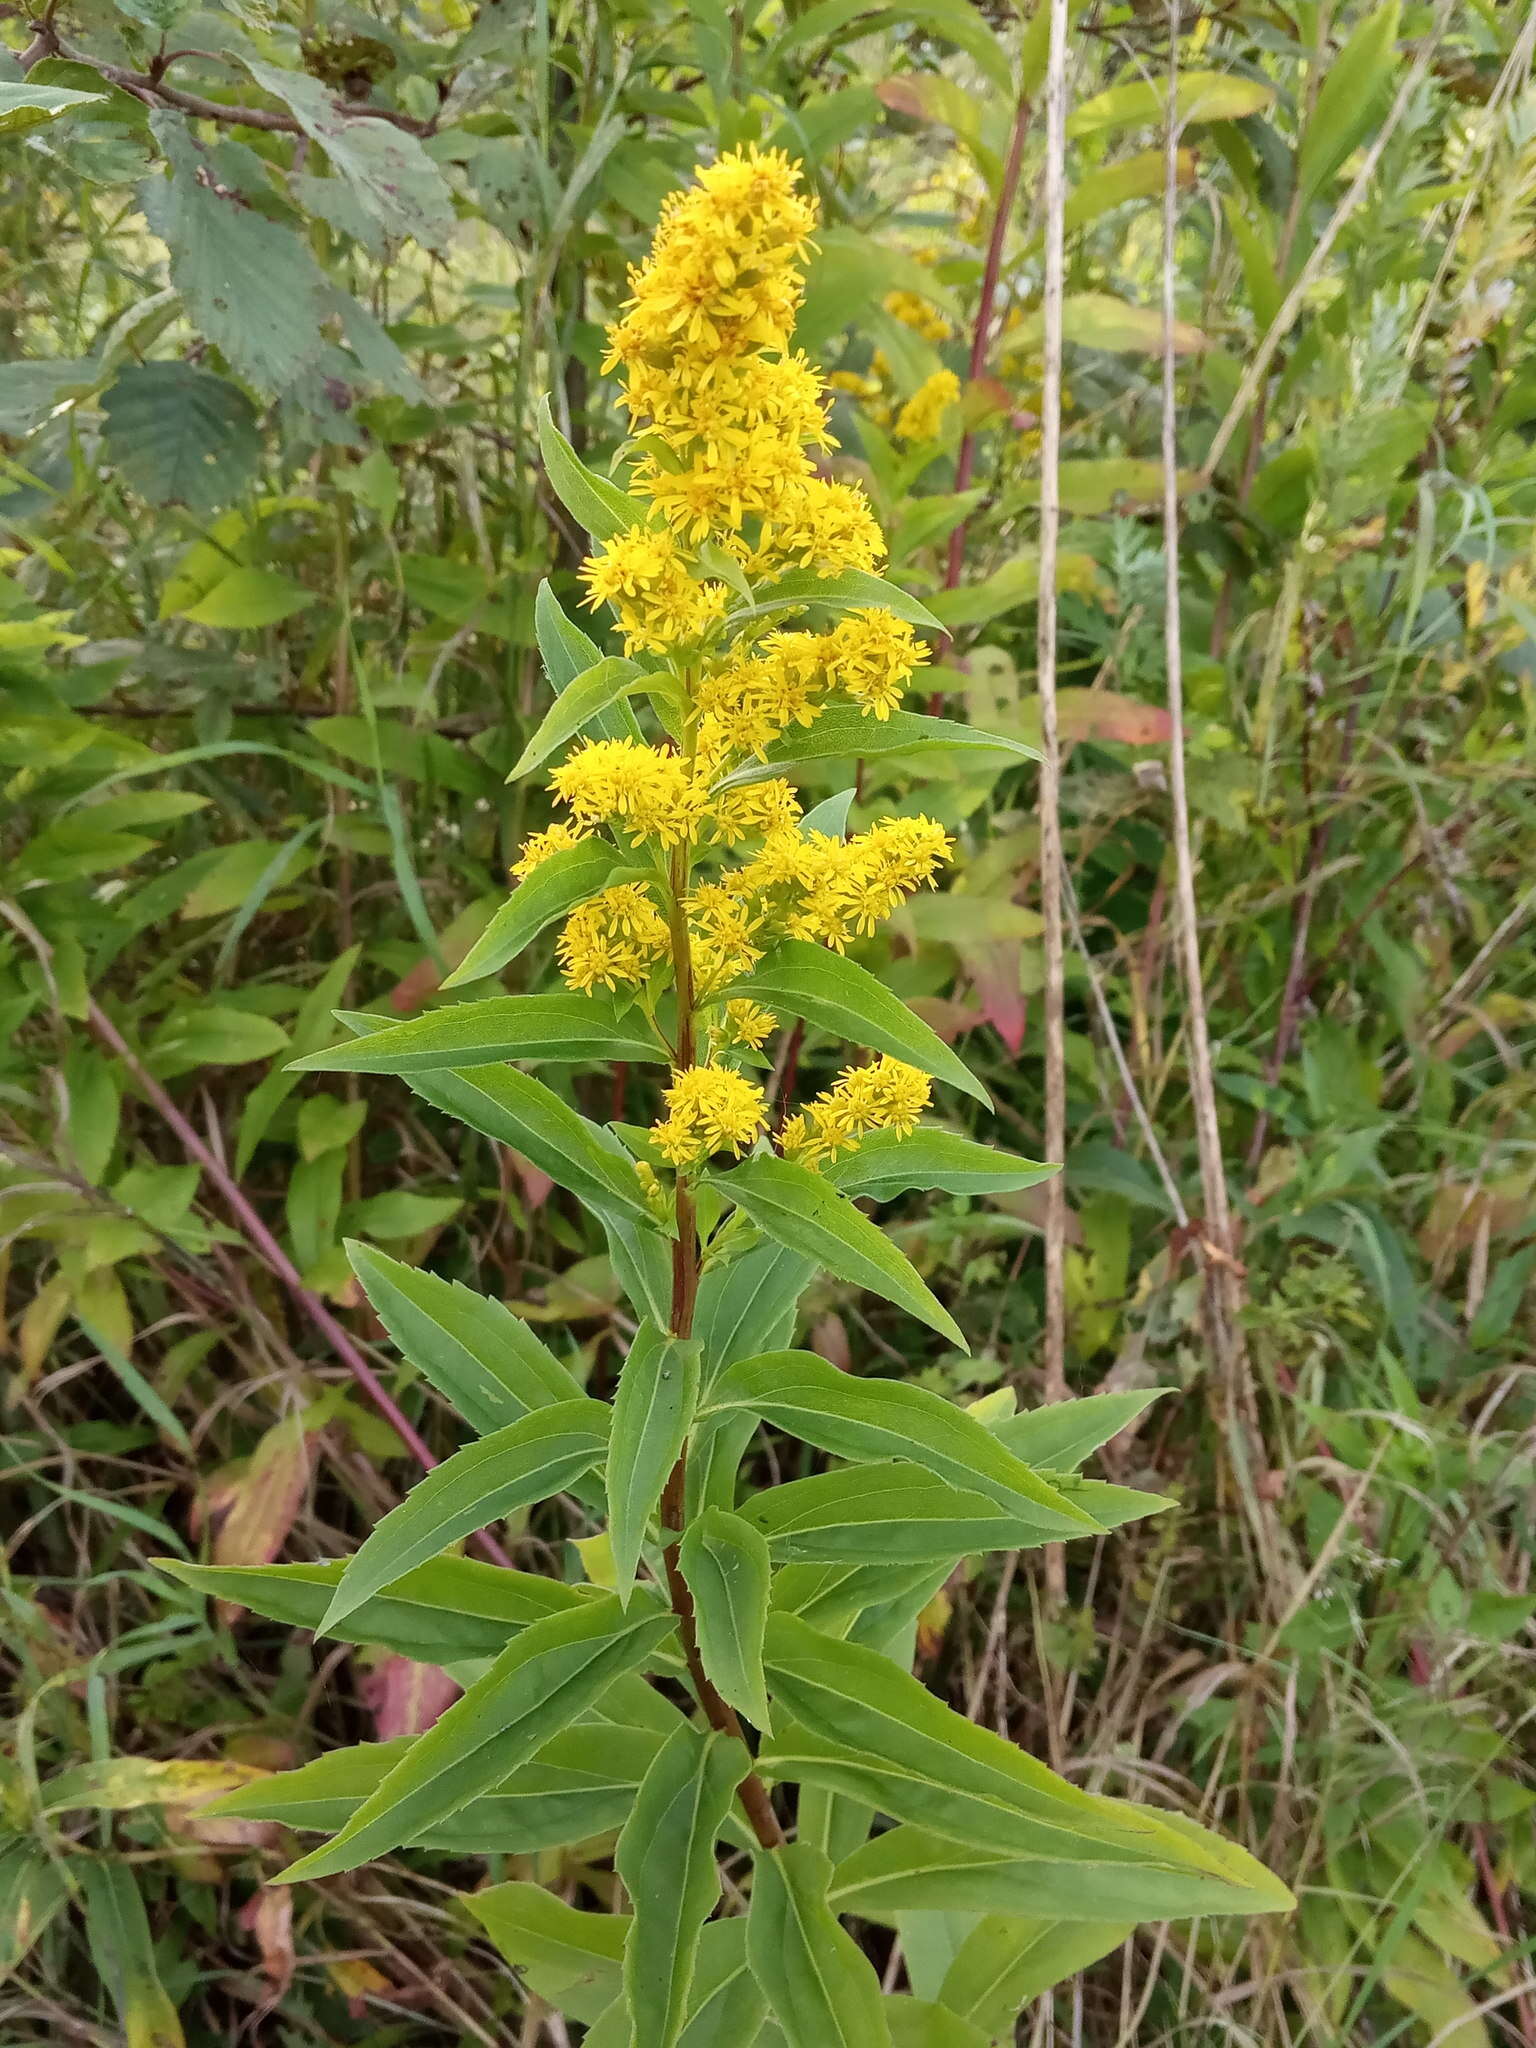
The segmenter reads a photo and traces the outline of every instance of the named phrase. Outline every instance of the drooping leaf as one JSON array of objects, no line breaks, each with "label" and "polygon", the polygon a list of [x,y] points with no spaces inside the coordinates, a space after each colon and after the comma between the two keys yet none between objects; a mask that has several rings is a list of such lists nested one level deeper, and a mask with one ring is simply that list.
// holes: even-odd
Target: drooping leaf
[{"label": "drooping leaf", "polygon": [[182,114],[163,112],[151,116],[151,125],[168,161],[169,176],[149,178],[141,189],[141,205],[151,227],[168,248],[171,278],[194,325],[219,348],[238,373],[265,392],[277,393],[292,385],[315,361],[325,345],[323,326],[328,294],[326,282],[307,246],[295,232],[244,204],[240,192],[219,175],[220,157],[196,140]]},{"label": "drooping leaf", "polygon": [[1055,1538],[1096,1531],[1098,1525],[1007,1449],[977,1419],[929,1389],[899,1381],[869,1379],[843,1373],[818,1354],[788,1350],[738,1362],[717,1380],[706,1399],[706,1412],[742,1407],[820,1449],[861,1464],[896,1459],[921,1465],[952,1485],[986,1494],[1019,1521]]},{"label": "drooping leaf", "polygon": [[538,417],[538,437],[540,452],[549,481],[562,504],[573,514],[594,541],[601,542],[646,521],[645,502],[629,497],[624,490],[586,468],[554,423],[547,398],[540,401]]},{"label": "drooping leaf", "polygon": [[905,1136],[889,1130],[871,1132],[853,1151],[824,1163],[819,1171],[846,1196],[888,1200],[910,1189],[937,1190],[952,1194],[979,1195],[1020,1191],[1050,1178],[1060,1169],[1050,1164],[1028,1160],[946,1130],[922,1126]]},{"label": "drooping leaf", "polygon": [[[679,1548],[679,1564],[693,1597],[699,1653],[706,1674],[722,1697],[759,1730],[772,1727],[763,1669],[763,1637],[767,1620],[771,1577],[768,1544],[751,1522],[718,1506],[706,1506],[689,1524]],[[770,1499],[779,1489],[770,1489],[759,1498]]]},{"label": "drooping leaf", "polygon": [[57,1859],[39,1845],[17,1837],[0,1848],[0,1984],[10,1977],[69,1899],[68,1883]]},{"label": "drooping leaf", "polygon": [[747,1159],[728,1173],[711,1174],[709,1184],[741,1209],[768,1237],[830,1270],[836,1278],[880,1294],[964,1349],[968,1348],[957,1324],[920,1278],[915,1269],[880,1230],[824,1179],[795,1161],[764,1155]]},{"label": "drooping leaf", "polygon": [[321,1627],[325,1632],[375,1594],[471,1532],[550,1496],[590,1470],[606,1453],[610,1412],[605,1404],[582,1397],[540,1408],[455,1453],[420,1479],[405,1500],[383,1517],[346,1566]]},{"label": "drooping leaf", "polygon": [[874,1968],[829,1908],[826,1893],[833,1866],[823,1852],[806,1843],[793,1843],[757,1857],[747,1928],[748,1962],[789,2048],[890,2048],[890,2036]]},{"label": "drooping leaf", "polygon": [[460,965],[442,983],[447,989],[499,972],[551,923],[593,895],[623,879],[637,878],[642,871],[634,868],[630,859],[607,841],[594,837],[554,853],[517,884]]},{"label": "drooping leaf", "polygon": [[125,365],[103,396],[105,453],[130,489],[156,507],[179,501],[195,512],[208,512],[238,496],[251,481],[262,451],[255,410],[243,392],[227,379],[180,361]]},{"label": "drooping leaf", "polygon": [[259,85],[286,104],[305,133],[325,151],[333,170],[347,182],[360,206],[390,235],[413,237],[429,248],[441,249],[451,236],[455,221],[451,192],[443,176],[415,136],[384,120],[342,112],[323,83],[302,71],[269,65],[247,55],[244,61]]},{"label": "drooping leaf", "polygon": [[1297,157],[1296,174],[1300,205],[1308,206],[1382,117],[1393,73],[1400,62],[1398,40],[1401,17],[1400,0],[1390,0],[1360,21],[1342,46],[1323,68],[1322,82],[1304,132]]},{"label": "drooping leaf", "polygon": [[35,128],[45,127],[81,108],[104,103],[107,95],[72,90],[56,86],[0,79],[0,135],[14,137]]},{"label": "drooping leaf", "polygon": [[1110,1953],[1133,1931],[1130,1924],[1036,1920],[989,1912],[966,1935],[945,1974],[939,1995],[941,2003],[971,2022],[989,2038],[1007,2033],[1021,2006]]},{"label": "drooping leaf", "polygon": [[622,1960],[634,1920],[627,1914],[583,1912],[566,1904],[543,1886],[525,1882],[509,1882],[466,1894],[463,1902],[508,1962],[519,1969],[537,1994],[578,2019],[594,2020],[620,1993]]},{"label": "drooping leaf", "polygon": [[521,1319],[503,1304],[455,1282],[404,1264],[369,1246],[348,1239],[345,1247],[351,1264],[372,1305],[403,1357],[416,1366],[478,1434],[484,1435],[515,1422],[530,1410],[579,1397],[582,1388]]},{"label": "drooping leaf", "polygon": [[634,1926],[624,1954],[624,1986],[632,2027],[633,2048],[675,2048],[687,2017],[701,1929],[721,1896],[715,1842],[750,1760],[743,1745],[730,1737],[683,1724],[655,1756],[618,1842],[614,1862],[633,1906]]},{"label": "drooping leaf", "polygon": [[420,1072],[457,1071],[514,1060],[575,1061],[665,1061],[666,1053],[636,1008],[622,1014],[614,999],[595,992],[492,997],[448,1006],[376,1032],[365,1038],[311,1053],[293,1063],[294,1070],[399,1075]]},{"label": "drooping leaf", "polygon": [[[1207,1886],[1271,1895],[1276,1907],[1289,1898],[1284,1888],[1244,1852],[1180,1818],[1083,1792],[995,1733],[965,1720],[879,1651],[824,1635],[795,1616],[779,1613],[770,1618],[764,1657],[775,1698],[799,1725],[777,1736],[761,1762],[778,1776],[808,1776],[935,1834],[999,1857],[1048,1862],[1100,1876],[1114,1869],[1185,1873]],[[1008,1901],[987,1900],[980,1909],[1007,1908]]]},{"label": "drooping leaf", "polygon": [[621,1371],[613,1412],[607,1471],[609,1530],[617,1592],[627,1601],[649,1521],[686,1440],[699,1392],[699,1348],[696,1342],[667,1335],[647,1319],[639,1327]]},{"label": "drooping leaf", "polygon": [[809,942],[791,940],[780,945],[754,968],[747,980],[730,985],[732,997],[748,997],[777,1012],[800,1018],[835,1037],[887,1053],[945,1082],[990,1107],[988,1092],[947,1044],[874,975],[850,958]]},{"label": "drooping leaf", "polygon": [[282,1872],[279,1881],[290,1882],[351,1869],[411,1840],[513,1774],[583,1713],[621,1673],[636,1670],[676,1626],[673,1615],[639,1602],[627,1611],[611,1596],[531,1625],[504,1650],[491,1667],[429,1731],[411,1741],[408,1750],[332,1841]]},{"label": "drooping leaf", "polygon": [[124,2048],[184,2048],[184,2036],[176,2008],[158,1974],[154,1944],[142,1895],[130,1864],[114,1859],[83,1859],[79,1873],[87,1939],[96,1969],[108,1989],[117,2012]]}]

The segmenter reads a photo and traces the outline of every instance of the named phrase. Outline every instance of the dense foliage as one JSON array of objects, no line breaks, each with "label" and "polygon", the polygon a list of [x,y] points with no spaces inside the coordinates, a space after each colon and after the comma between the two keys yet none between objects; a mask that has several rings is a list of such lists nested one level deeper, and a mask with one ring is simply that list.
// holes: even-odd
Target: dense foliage
[{"label": "dense foliage", "polygon": [[[6,1262],[7,1655],[14,1686],[0,1874],[6,2039],[176,2041],[574,2040],[619,1960],[576,1949],[564,1907],[613,1909],[619,1812],[509,1860],[472,1832],[296,1889],[266,1887],[297,1841],[259,1811],[271,1771],[440,1726],[475,1664],[613,1575],[600,1506],[575,1468],[550,1510],[505,1503],[493,1541],[515,1558],[468,1626],[436,1584],[405,1611],[314,1642],[340,1568],[434,1458],[503,1423],[404,1341],[413,1290],[466,1282],[586,1401],[622,1389],[635,1275],[596,1186],[567,1197],[573,1129],[664,1125],[657,1188],[691,1128],[598,972],[647,925],[533,936],[506,978],[582,1056],[540,1073],[566,1120],[509,1146],[459,1127],[419,1081],[312,1077],[340,1009],[443,1020],[449,972],[483,964],[524,842],[561,822],[532,775],[580,730],[548,722],[583,596],[590,506],[630,427],[603,346],[668,195],[724,150],[774,147],[801,165],[822,209],[794,342],[834,388],[829,478],[864,489],[891,547],[882,574],[950,637],[884,727],[924,710],[1014,743],[955,754],[866,750],[851,829],[927,817],[954,848],[949,870],[848,951],[976,1074],[1023,1152],[1044,1150],[1035,650],[1042,356],[1043,24],[949,0],[905,8],[208,8],[86,0],[7,22],[0,80],[4,188],[0,907],[0,1237]],[[1112,1425],[1035,1461],[1066,1471],[1097,1444],[1109,1479],[1176,1497],[1174,1510],[1067,1550],[1063,1569],[972,1553],[910,1620],[927,1691],[1100,1790],[1242,1841],[1299,1894],[1294,1916],[1150,1926],[1119,1947],[901,1906],[853,1923],[904,2025],[987,2039],[1030,2000],[1020,2039],[1536,2042],[1524,1919],[1536,1884],[1529,1828],[1529,1101],[1533,363],[1527,343],[1536,169],[1531,20],[1518,9],[1243,5],[1174,23],[1181,728],[1168,716],[1159,300],[1170,18],[1146,7],[1076,12],[1068,128],[1059,708],[1067,862],[1068,1380]],[[935,1313],[929,1336],[853,1272],[813,1286],[799,1340],[825,1362],[991,1420],[1041,1393],[1043,1183],[916,1196],[878,1176],[864,1189]],[[764,988],[744,999],[781,1020],[738,1076],[790,1111],[835,1093],[849,1034]],[[511,1974],[454,1894],[533,1880],[551,1902]],[[1185,749],[1203,987],[1180,972],[1170,741]],[[1194,1032],[1208,1026],[1233,1242],[1209,1229]],[[751,1479],[820,1484],[782,1414],[750,1454]],[[853,748],[795,771],[806,806],[847,791]],[[604,1738],[627,1799],[661,1728]],[[968,1157],[982,1111],[942,1085],[936,1118]],[[612,640],[605,718],[654,651]],[[287,1559],[281,1612],[234,1575]]]}]

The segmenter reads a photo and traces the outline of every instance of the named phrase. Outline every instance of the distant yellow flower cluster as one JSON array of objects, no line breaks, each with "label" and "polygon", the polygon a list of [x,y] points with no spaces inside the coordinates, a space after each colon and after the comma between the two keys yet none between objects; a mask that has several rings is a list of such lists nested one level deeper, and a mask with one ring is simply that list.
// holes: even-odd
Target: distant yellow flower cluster
[{"label": "distant yellow flower cluster", "polygon": [[[826,624],[792,624],[817,598],[762,602],[786,572],[874,571],[884,558],[884,536],[860,487],[820,473],[820,458],[831,446],[821,372],[788,348],[815,209],[783,154],[751,150],[724,156],[667,203],[650,255],[631,275],[631,298],[610,331],[607,367],[622,370],[636,458],[628,475],[636,518],[598,548],[582,569],[590,604],[611,606],[629,656],[659,659],[671,739],[599,738],[580,743],[548,779],[566,817],[528,839],[512,872],[521,879],[564,851],[605,832],[638,856],[635,871],[569,912],[556,951],[571,988],[631,993],[677,1045],[677,1064],[652,1136],[660,1156],[685,1172],[720,1150],[740,1155],[768,1129],[767,1098],[739,1066],[757,1059],[779,1024],[772,1010],[730,991],[785,939],[845,950],[934,878],[952,850],[946,831],[928,818],[886,818],[847,839],[807,829],[791,782],[760,771],[776,743],[838,702],[879,722],[891,718],[926,655],[912,627],[888,608],[828,601]],[[929,1098],[926,1077],[892,1059],[852,1070],[786,1127],[788,1147],[812,1166],[877,1128],[908,1129]],[[686,1018],[661,1002],[669,988],[693,1006]]]}]

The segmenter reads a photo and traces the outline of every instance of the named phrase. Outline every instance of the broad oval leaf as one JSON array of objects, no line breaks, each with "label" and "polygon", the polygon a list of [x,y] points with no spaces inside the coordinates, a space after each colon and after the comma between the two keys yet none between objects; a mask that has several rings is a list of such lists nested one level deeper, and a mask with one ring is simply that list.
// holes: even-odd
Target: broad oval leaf
[{"label": "broad oval leaf", "polygon": [[582,1396],[579,1383],[511,1309],[458,1283],[407,1265],[370,1246],[347,1239],[345,1246],[353,1270],[401,1355],[424,1374],[477,1434],[484,1435],[515,1422],[533,1409]]},{"label": "broad oval leaf", "polygon": [[610,1538],[617,1591],[627,1601],[649,1521],[688,1435],[698,1398],[700,1373],[698,1343],[665,1334],[647,1319],[641,1324],[622,1368],[613,1409],[607,1469]]},{"label": "broad oval leaf", "polygon": [[449,1006],[291,1062],[293,1070],[404,1076],[416,1072],[458,1071],[515,1060],[575,1061],[666,1061],[666,1052],[633,1005],[622,1014],[614,1000],[597,994],[556,993],[493,997]]},{"label": "broad oval leaf", "polygon": [[[1275,87],[1256,79],[1212,71],[1187,71],[1178,78],[1175,105],[1180,124],[1238,120],[1258,112],[1274,101]],[[1078,104],[1067,121],[1067,135],[1076,138],[1128,127],[1162,126],[1168,97],[1164,82],[1150,79],[1115,86]]]},{"label": "broad oval leaf", "polygon": [[526,775],[608,709],[629,695],[648,678],[636,663],[623,657],[603,657],[574,679],[559,694],[524,747],[507,778],[510,783]]},{"label": "broad oval leaf", "polygon": [[1099,1524],[1016,1457],[976,1418],[929,1389],[898,1381],[869,1379],[843,1373],[816,1353],[788,1350],[737,1363],[719,1379],[709,1395],[706,1413],[741,1407],[832,1454],[861,1464],[896,1459],[923,1466],[953,1486],[986,1494],[1016,1519],[1050,1538],[1097,1532]]},{"label": "broad oval leaf", "polygon": [[594,836],[552,854],[515,886],[461,963],[441,984],[449,989],[499,972],[551,923],[623,877],[639,874],[629,857],[608,842]]},{"label": "broad oval leaf", "polygon": [[605,1404],[583,1397],[546,1406],[458,1451],[419,1480],[406,1498],[382,1519],[347,1564],[321,1627],[326,1632],[363,1602],[467,1534],[558,1492],[591,1469],[606,1453],[610,1413]]},{"label": "broad oval leaf", "polygon": [[916,1270],[879,1229],[823,1178],[796,1162],[765,1154],[745,1160],[730,1172],[710,1175],[710,1184],[741,1209],[769,1238],[827,1268],[835,1277],[878,1294],[901,1307],[964,1350],[969,1348],[958,1325],[921,1279]]},{"label": "broad oval leaf", "polygon": [[[679,1564],[694,1600],[698,1649],[704,1671],[721,1696],[755,1727],[766,1731],[772,1725],[763,1668],[763,1643],[771,1586],[769,1550],[762,1534],[740,1515],[709,1505],[689,1524],[679,1547]],[[759,1498],[768,1499],[783,1489],[769,1489]]]},{"label": "broad oval leaf", "polygon": [[820,1170],[846,1196],[888,1200],[911,1189],[969,1195],[985,1195],[1023,1190],[1054,1176],[1060,1169],[1054,1165],[1025,1159],[946,1130],[921,1125],[906,1136],[888,1130],[871,1132],[853,1151],[825,1163]]},{"label": "broad oval leaf", "polygon": [[624,490],[587,468],[555,425],[547,397],[539,402],[537,426],[539,449],[551,485],[561,501],[595,541],[605,541],[631,527],[646,523],[647,508],[643,502],[629,497]]},{"label": "broad oval leaf", "polygon": [[620,1674],[636,1670],[675,1627],[675,1618],[644,1602],[626,1611],[616,1598],[608,1597],[534,1624],[508,1646],[488,1670],[428,1731],[414,1739],[406,1753],[333,1840],[282,1872],[278,1881],[290,1882],[354,1868],[396,1847],[449,1816],[529,1762],[546,1742],[578,1718]]},{"label": "broad oval leaf", "polygon": [[808,942],[791,940],[774,949],[745,980],[730,985],[730,996],[750,998],[828,1031],[835,1038],[875,1048],[949,1084],[991,1108],[988,1092],[949,1046],[876,976],[846,956]]},{"label": "broad oval leaf", "polygon": [[744,1745],[733,1738],[682,1724],[657,1754],[641,1785],[615,1851],[615,1867],[633,1903],[634,1925],[624,1953],[624,1989],[632,2027],[632,2048],[675,2048],[688,2015],[701,1931],[721,1895],[715,1845],[738,1786],[751,1765]]},{"label": "broad oval leaf", "polygon": [[789,2048],[890,2048],[890,2036],[877,1977],[870,1962],[839,1923],[826,1898],[832,1867],[825,1854],[808,1843],[793,1843],[756,1858],[747,1930],[749,1964]]}]

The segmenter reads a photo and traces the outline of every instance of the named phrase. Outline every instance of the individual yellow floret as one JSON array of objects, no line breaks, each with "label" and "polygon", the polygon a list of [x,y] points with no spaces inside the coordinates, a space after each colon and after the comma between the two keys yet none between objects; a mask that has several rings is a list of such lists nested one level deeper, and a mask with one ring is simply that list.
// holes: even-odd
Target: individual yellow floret
[{"label": "individual yellow floret", "polygon": [[931,1081],[925,1073],[885,1054],[868,1065],[848,1067],[831,1088],[821,1094],[801,1113],[785,1122],[779,1142],[783,1154],[813,1167],[854,1146],[870,1132],[886,1128],[907,1136],[931,1101]]},{"label": "individual yellow floret", "polygon": [[663,1097],[668,1114],[653,1126],[650,1134],[658,1150],[677,1168],[696,1165],[718,1150],[727,1150],[739,1157],[752,1143],[766,1122],[767,1103],[762,1091],[755,1083],[728,1067],[706,1064],[680,1071]]},{"label": "individual yellow floret", "polygon": [[564,823],[555,823],[543,831],[529,837],[524,843],[517,860],[510,871],[513,878],[524,879],[551,856],[583,842],[589,835],[585,831]]},{"label": "individual yellow floret", "polygon": [[612,989],[641,986],[669,947],[669,927],[643,884],[619,884],[604,891],[570,912],[557,943],[557,953],[567,984],[581,992],[600,985]]},{"label": "individual yellow floret", "polygon": [[929,442],[939,437],[948,409],[959,399],[960,387],[957,375],[946,369],[942,369],[929,377],[905,403],[898,414],[893,430],[895,437],[906,442]]},{"label": "individual yellow floret", "polygon": [[588,741],[551,774],[550,786],[560,800],[568,805],[578,825],[587,827],[610,822],[622,824],[636,841],[653,838],[666,847],[694,838],[707,805],[708,793],[704,783],[691,777],[680,756],[630,739]]}]

